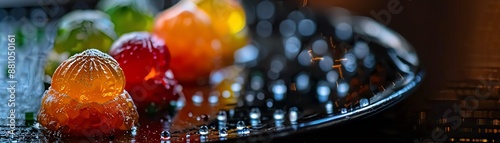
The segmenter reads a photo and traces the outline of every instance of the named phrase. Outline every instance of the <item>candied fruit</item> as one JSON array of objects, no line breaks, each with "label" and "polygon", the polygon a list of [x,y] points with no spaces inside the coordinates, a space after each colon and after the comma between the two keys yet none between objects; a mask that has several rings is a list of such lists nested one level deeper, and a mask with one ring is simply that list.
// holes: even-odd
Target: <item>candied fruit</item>
[{"label": "candied fruit", "polygon": [[131,97],[124,88],[125,84],[125,78],[122,70],[114,59],[110,56],[95,49],[90,49],[71,57],[61,64],[56,70],[53,77],[51,86],[44,94],[41,107],[37,118],[40,124],[50,131],[55,132],[59,132],[63,135],[76,136],[110,135],[120,131],[130,130],[133,126],[137,124],[139,115]]},{"label": "candied fruit", "polygon": [[101,0],[98,5],[100,8],[102,10],[110,16],[111,20],[115,26],[114,29],[118,36],[122,35],[126,33],[137,31],[151,31],[153,26],[153,14],[158,11],[151,5],[150,1],[146,0]]},{"label": "candied fruit", "polygon": [[59,21],[57,27],[57,34],[54,42],[54,46],[47,60],[47,64],[45,68],[45,73],[50,76],[52,76],[56,68],[65,60],[69,57],[77,53],[79,53],[90,48],[94,48],[107,53],[116,36],[113,30],[114,25],[110,20],[108,15],[100,11],[94,10],[77,10],[64,15]]},{"label": "candied fruit", "polygon": [[141,111],[153,103],[155,106],[160,107],[167,104],[170,100],[175,99],[176,96],[173,90],[176,84],[173,74],[168,70],[170,61],[170,54],[163,40],[158,38],[157,37],[146,32],[132,32],[134,33],[129,33],[122,36],[114,43],[110,51],[110,55],[114,57],[124,71],[126,79],[126,84],[125,89],[130,92],[140,112]]},{"label": "candied fruit", "polygon": [[248,43],[248,30],[246,26],[246,16],[243,8],[238,1],[234,0],[192,0],[198,5],[200,9],[207,13],[211,19],[213,28],[216,33],[220,38],[222,44],[227,45],[226,49],[222,49],[224,61],[225,60],[233,61],[234,56],[233,55],[236,50],[244,46]]},{"label": "candied fruit", "polygon": [[153,31],[160,38],[164,39],[171,53],[171,68],[176,77],[179,82],[184,84],[191,83],[195,83],[201,81],[206,83],[206,82],[211,71],[232,63],[232,62],[222,60],[222,51],[226,48],[219,37],[214,30],[210,17],[194,3],[188,0],[183,0],[178,3],[157,16],[154,26]]}]

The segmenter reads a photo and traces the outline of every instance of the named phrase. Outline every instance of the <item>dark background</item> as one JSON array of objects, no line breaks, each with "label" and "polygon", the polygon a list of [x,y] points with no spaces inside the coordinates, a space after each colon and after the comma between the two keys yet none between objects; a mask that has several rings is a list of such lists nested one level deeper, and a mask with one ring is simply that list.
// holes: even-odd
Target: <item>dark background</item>
[{"label": "dark background", "polygon": [[[474,141],[500,142],[500,79],[500,1],[494,0],[475,1],[471,0],[438,1],[430,0],[378,0],[374,1],[360,0],[294,0],[298,5],[305,4],[314,9],[336,6],[346,8],[354,14],[370,17],[376,19],[380,17],[372,13],[388,12],[392,4],[398,3],[403,10],[398,13],[390,13],[390,19],[382,16],[388,27],[399,33],[411,43],[418,53],[426,74],[422,85],[416,92],[400,103],[385,111],[364,120],[343,125],[324,128],[282,138],[273,139],[272,142],[330,142],[334,141],[353,142],[392,142],[459,141],[463,142]],[[443,120],[446,111],[452,108],[456,105],[478,105],[474,110],[461,109],[460,114],[451,114],[447,117],[456,116],[463,121],[454,128],[449,128],[456,124],[447,123]],[[27,0],[15,2],[3,0],[0,3],[0,8],[6,8],[16,6],[34,7],[42,4],[37,0]],[[66,9],[71,9],[75,7],[93,7],[97,1],[93,0],[68,1],[65,5]],[[487,87],[492,94],[486,100],[478,99],[475,92],[478,86]],[[167,0],[160,4],[166,7],[176,2]],[[463,101],[469,97],[475,97],[472,103]],[[484,84],[480,78],[490,77]],[[439,132],[443,130],[443,134],[434,134]]]}]

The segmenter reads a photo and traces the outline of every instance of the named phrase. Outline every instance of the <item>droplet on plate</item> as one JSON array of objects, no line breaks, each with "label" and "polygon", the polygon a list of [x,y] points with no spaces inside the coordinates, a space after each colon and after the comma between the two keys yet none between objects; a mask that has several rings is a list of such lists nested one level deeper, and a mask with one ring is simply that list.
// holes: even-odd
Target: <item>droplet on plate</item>
[{"label": "droplet on plate", "polygon": [[277,111],[276,109],[273,115],[273,118],[276,120],[283,120],[285,112],[281,109],[277,109]]},{"label": "droplet on plate", "polygon": [[259,109],[260,108],[252,108],[250,112],[250,115],[249,115],[251,119],[255,120],[256,119],[260,119],[261,115],[261,113]]},{"label": "droplet on plate", "polygon": [[333,70],[329,71],[326,75],[326,77],[327,81],[331,83],[335,83],[338,79],[339,76],[337,72]]},{"label": "droplet on plate", "polygon": [[272,25],[269,21],[265,21],[266,20],[262,21],[259,21],[256,26],[257,35],[263,38],[267,38],[267,37],[271,36],[273,29]]},{"label": "droplet on plate", "polygon": [[325,56],[322,58],[323,59],[319,61],[319,66],[321,70],[327,72],[327,71],[331,71],[332,69],[333,64],[334,66],[334,60],[329,56]]},{"label": "droplet on plate", "polygon": [[351,38],[353,33],[352,26],[344,22],[340,23],[335,26],[335,33],[338,38],[342,40],[347,40]]},{"label": "droplet on plate", "polygon": [[217,114],[217,119],[220,121],[226,121],[227,117],[227,115],[225,111],[222,110],[218,112],[220,113]]},{"label": "droplet on plate", "polygon": [[207,126],[201,126],[199,130],[200,135],[205,136],[209,133],[209,130]]},{"label": "droplet on plate", "polygon": [[328,44],[325,40],[321,39],[317,40],[312,43],[312,50],[314,54],[320,55],[322,56],[326,54],[328,50]]},{"label": "droplet on plate", "polygon": [[238,130],[242,130],[246,125],[245,125],[244,121],[238,121],[236,127]]},{"label": "droplet on plate", "polygon": [[354,53],[358,59],[363,59],[368,55],[370,51],[368,46],[366,42],[359,41],[355,43],[354,48]]},{"label": "droplet on plate", "polygon": [[347,113],[347,109],[345,108],[341,108],[341,113],[343,114]]},{"label": "droplet on plate", "polygon": [[300,73],[296,78],[296,82],[295,80],[297,90],[302,91],[307,90],[309,86],[309,80],[310,82],[308,74],[304,73]]},{"label": "droplet on plate", "polygon": [[259,19],[269,19],[273,16],[275,12],[275,8],[273,3],[269,1],[263,1],[259,3],[258,3],[256,7],[256,14]]},{"label": "droplet on plate", "polygon": [[344,55],[345,60],[341,61],[342,64],[346,71],[350,72],[354,72],[356,70],[357,66],[355,54],[354,56],[352,53],[348,53]]},{"label": "droplet on plate", "polygon": [[171,137],[171,135],[169,131],[162,131],[161,134],[161,138],[159,139],[164,140],[169,140]]},{"label": "droplet on plate", "polygon": [[361,98],[363,99],[360,99],[359,103],[360,101],[360,107],[364,107],[369,105],[369,100],[365,98]]},{"label": "droplet on plate", "polygon": [[242,130],[242,133],[245,134],[250,134],[250,129],[248,127],[244,127]]},{"label": "droplet on plate", "polygon": [[228,136],[228,132],[226,128],[222,128],[224,129],[219,130],[219,136],[222,137],[227,137]]},{"label": "droplet on plate", "polygon": [[199,116],[201,121],[206,122],[209,120],[209,115],[205,114],[203,114]]},{"label": "droplet on plate", "polygon": [[343,97],[346,96],[346,95],[349,90],[349,84],[344,81],[340,81],[337,86],[337,93],[339,97]]},{"label": "droplet on plate", "polygon": [[266,105],[268,108],[272,108],[274,104],[272,99],[268,99],[267,101],[266,99]]},{"label": "droplet on plate", "polygon": [[203,100],[202,93],[200,92],[196,92],[192,97],[192,101],[197,104],[201,104]]},{"label": "droplet on plate", "polygon": [[299,34],[301,34],[303,36],[311,36],[316,30],[316,23],[313,21],[309,19],[302,19],[298,24],[298,30]]},{"label": "droplet on plate", "polygon": [[325,103],[325,107],[327,114],[332,114],[333,112],[333,102],[332,101],[328,101],[326,105]]},{"label": "droplet on plate", "polygon": [[291,107],[289,110],[289,119],[291,124],[297,124],[298,116],[298,108],[296,107]]},{"label": "droplet on plate", "polygon": [[326,82],[322,81],[321,80],[318,84],[316,91],[318,95],[318,100],[321,102],[326,102],[328,99],[331,92],[331,90],[329,86],[328,86]]},{"label": "droplet on plate", "polygon": [[297,28],[296,29],[296,24],[293,20],[287,19],[283,21],[282,21],[279,26],[279,29],[282,36],[286,37],[293,36],[291,35],[295,34],[295,32]]}]

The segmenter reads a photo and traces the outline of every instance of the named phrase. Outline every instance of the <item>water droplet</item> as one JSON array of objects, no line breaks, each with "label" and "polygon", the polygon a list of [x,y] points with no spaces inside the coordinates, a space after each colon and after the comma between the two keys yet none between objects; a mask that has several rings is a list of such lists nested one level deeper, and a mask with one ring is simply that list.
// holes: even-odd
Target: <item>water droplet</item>
[{"label": "water droplet", "polygon": [[268,108],[272,108],[274,104],[272,99],[268,99],[266,102],[266,105]]},{"label": "water droplet", "polygon": [[291,107],[289,110],[289,119],[291,124],[297,124],[298,116],[298,108],[296,107]]},{"label": "water droplet", "polygon": [[287,19],[283,21],[282,21],[279,26],[280,34],[281,32],[282,36],[287,37],[291,36],[296,33],[295,32],[297,28],[296,29],[296,24],[293,20]]},{"label": "water droplet", "polygon": [[[259,54],[259,49],[255,46],[251,44],[249,44],[241,48],[236,51],[235,50],[234,57],[235,63],[246,63],[251,62],[257,59]],[[222,74],[221,76],[223,76]]]},{"label": "water droplet", "polygon": [[285,94],[287,89],[287,88],[282,80],[277,81],[275,84],[274,84],[272,88],[272,92],[275,94]]},{"label": "water droplet", "polygon": [[256,7],[256,14],[259,19],[267,19],[271,18],[274,14],[275,12],[275,8],[273,3],[269,1],[263,1],[259,3],[258,3]]},{"label": "water droplet", "polygon": [[363,59],[367,56],[369,52],[369,48],[367,44],[367,43],[360,41],[359,41],[355,43],[354,48],[354,53],[358,59]]},{"label": "water droplet", "polygon": [[357,66],[355,54],[354,56],[352,53],[348,53],[344,55],[345,60],[341,61],[342,64],[346,71],[350,72],[354,72],[356,70]]},{"label": "water droplet", "polygon": [[203,92],[196,92],[192,97],[192,101],[196,104],[201,104],[203,100],[202,93]]},{"label": "water droplet", "polygon": [[347,113],[347,109],[345,108],[341,108],[341,113],[343,114]]},{"label": "water droplet", "polygon": [[281,109],[277,109],[277,111],[276,109],[273,115],[273,118],[276,120],[283,120],[285,112]]},{"label": "water droplet", "polygon": [[169,140],[171,137],[171,135],[169,131],[162,131],[160,135],[161,135],[161,138],[159,139],[164,140]]},{"label": "water droplet", "polygon": [[364,107],[369,105],[369,100],[365,98],[361,98],[363,99],[360,99],[360,107]]},{"label": "water droplet", "polygon": [[246,127],[245,126],[242,130],[242,134],[250,134],[250,129]]},{"label": "water droplet", "polygon": [[298,24],[298,30],[299,34],[301,34],[303,36],[311,36],[316,30],[316,23],[313,21],[309,19],[302,19]]},{"label": "water droplet", "polygon": [[333,102],[332,101],[328,101],[326,105],[325,103],[325,107],[327,114],[332,114],[333,112]]},{"label": "water droplet", "polygon": [[219,136],[222,137],[227,137],[228,136],[228,132],[226,128],[222,128],[224,129],[219,130]]},{"label": "water droplet", "polygon": [[296,81],[296,88],[301,91],[307,90],[309,86],[309,78],[308,74],[304,73],[301,73],[297,76]]},{"label": "water droplet", "polygon": [[231,85],[231,89],[235,92],[240,92],[242,88],[242,86],[240,84],[236,83],[235,83]]},{"label": "water droplet", "polygon": [[251,93],[247,94],[245,97],[246,101],[250,103],[251,101],[252,103],[255,98],[255,95]]},{"label": "water droplet", "polygon": [[312,50],[314,54],[320,55],[322,56],[326,54],[328,50],[328,44],[325,40],[321,39],[317,40],[312,43]]},{"label": "water droplet", "polygon": [[132,136],[136,136],[137,134],[137,127],[135,126],[134,125],[131,129],[131,134]]},{"label": "water droplet", "polygon": [[227,115],[225,111],[221,110],[222,111],[219,111],[217,115],[217,119],[220,121],[226,121],[227,117]]},{"label": "water droplet", "polygon": [[341,23],[337,24],[335,30],[336,28],[335,33],[338,38],[342,40],[349,40],[347,39],[351,38],[353,31],[351,25],[348,24],[344,22]]},{"label": "water droplet", "polygon": [[261,113],[259,109],[260,108],[252,108],[250,112],[250,118],[255,120],[256,119],[260,119],[261,115]]},{"label": "water droplet", "polygon": [[318,85],[317,90],[317,94],[321,96],[326,96],[330,95],[330,87],[328,87],[328,86],[325,82],[321,81],[320,82]]},{"label": "water droplet", "polygon": [[373,68],[375,64],[375,56],[372,54],[368,54],[363,61],[363,65],[368,68]]},{"label": "water droplet", "polygon": [[325,56],[322,58],[323,59],[319,61],[319,66],[321,70],[326,72],[327,71],[331,71],[332,69],[333,63],[334,65],[334,60],[329,56]]},{"label": "water droplet", "polygon": [[253,76],[251,79],[251,85],[250,85],[253,90],[260,90],[263,86],[264,85],[264,81],[261,76]]},{"label": "water droplet", "polygon": [[297,61],[303,66],[307,66],[311,65],[311,58],[312,58],[309,54],[308,50],[304,50],[302,51],[301,51],[297,57]]},{"label": "water droplet", "polygon": [[214,104],[218,103],[219,97],[218,96],[219,92],[213,92],[209,97],[208,99],[209,103]]},{"label": "water droplet", "polygon": [[203,114],[199,116],[201,121],[206,122],[209,120],[209,115],[205,114]]},{"label": "water droplet", "polygon": [[236,127],[238,130],[242,130],[246,125],[245,125],[244,121],[238,121]]},{"label": "water droplet", "polygon": [[273,29],[272,25],[269,21],[263,20],[264,21],[259,21],[256,26],[257,35],[263,38],[265,38],[269,37],[272,33]]},{"label": "water droplet", "polygon": [[205,136],[209,133],[209,130],[207,126],[201,126],[199,129],[199,131],[200,135]]},{"label": "water droplet", "polygon": [[333,70],[332,70],[328,72],[326,76],[327,81],[331,83],[335,83],[338,79],[339,76],[337,72]]},{"label": "water droplet", "polygon": [[349,89],[349,87],[348,83],[344,82],[346,81],[342,81],[338,83],[337,88],[338,95],[339,97],[343,97],[346,96],[347,93]]},{"label": "water droplet", "polygon": [[193,116],[192,112],[189,112],[188,115],[188,117],[193,117]]},{"label": "water droplet", "polygon": [[297,37],[293,36],[286,39],[283,44],[285,49],[285,55],[289,60],[293,60],[296,57],[300,50],[301,44],[300,40]]}]

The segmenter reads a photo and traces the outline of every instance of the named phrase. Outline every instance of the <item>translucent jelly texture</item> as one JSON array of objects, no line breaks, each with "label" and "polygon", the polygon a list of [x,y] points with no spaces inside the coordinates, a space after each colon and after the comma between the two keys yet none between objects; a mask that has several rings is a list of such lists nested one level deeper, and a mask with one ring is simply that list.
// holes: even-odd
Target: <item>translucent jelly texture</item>
[{"label": "translucent jelly texture", "polygon": [[140,31],[151,31],[153,26],[153,14],[156,10],[150,3],[150,1],[138,0],[103,0],[98,4],[101,10],[102,10],[110,16],[111,20],[115,26],[115,31],[119,36],[129,32]]},{"label": "translucent jelly texture", "polygon": [[[233,63],[233,54],[236,49],[241,47],[246,44],[245,20],[244,13],[239,5],[229,1],[222,1],[218,2],[212,1],[200,1],[184,0],[158,15],[154,25],[153,32],[166,41],[172,56],[171,68],[178,80],[182,83],[202,83],[207,81],[210,72]],[[212,7],[217,6],[217,8]]]},{"label": "translucent jelly texture", "polygon": [[129,33],[122,36],[114,43],[109,53],[113,58],[117,60],[120,66],[124,71],[126,78],[127,82],[137,82],[150,79],[161,79],[169,67],[170,59],[170,54],[163,40],[158,38],[157,37],[145,32],[135,32],[133,33]]},{"label": "translucent jelly texture", "polygon": [[95,49],[90,49],[81,53],[74,55],[60,65],[57,69],[52,79],[52,85],[44,94],[41,107],[37,118],[39,123],[51,132],[57,132],[63,135],[78,136],[109,135],[119,131],[130,130],[138,121],[138,114],[131,96],[124,90],[125,80],[123,72],[116,61],[110,56]]},{"label": "translucent jelly texture", "polygon": [[180,82],[196,82],[199,77],[207,77],[212,69],[216,68],[216,57],[222,47],[216,48],[212,48],[212,42],[218,43],[217,37],[211,28],[211,23],[209,17],[203,12],[193,3],[189,1],[181,1],[176,5],[162,13],[158,16],[156,22],[155,21],[154,33],[166,41],[172,56],[171,65],[173,71]]},{"label": "translucent jelly texture", "polygon": [[76,10],[65,15],[58,21],[57,34],[54,42],[54,46],[48,57],[47,63],[45,69],[45,73],[48,75],[52,75],[57,67],[70,56],[84,51],[90,48],[94,48],[107,53],[111,45],[116,38],[116,35],[113,29],[114,25],[110,20],[108,15],[100,11],[94,10]]},{"label": "translucent jelly texture", "polygon": [[226,49],[223,49],[223,56],[224,60],[232,61],[234,56],[233,55],[236,50],[246,45],[249,41],[248,30],[246,26],[246,17],[245,12],[243,8],[238,1],[234,0],[193,0],[199,7],[199,8],[208,14],[212,22],[212,27],[218,36],[223,45],[227,45]]},{"label": "translucent jelly texture", "polygon": [[60,19],[58,26],[57,36],[55,40],[54,50],[58,53],[67,52],[71,55],[78,53],[90,48],[94,48],[104,52],[108,51],[116,36],[115,32],[113,30],[114,26],[111,22],[108,15],[102,12],[95,10],[78,10],[67,14]]},{"label": "translucent jelly texture", "polygon": [[149,33],[145,32],[132,32],[134,33],[129,33],[122,36],[114,43],[110,51],[110,55],[117,60],[120,66],[124,71],[126,78],[126,84],[125,88],[132,96],[140,112],[145,110],[147,107],[152,106],[160,108],[170,102],[170,100],[175,99],[174,88],[177,83],[174,78],[172,72],[167,72],[170,61],[170,53],[166,46],[164,41]]},{"label": "translucent jelly texture", "polygon": [[71,57],[60,65],[56,70],[53,76],[51,86],[53,89],[74,99],[81,102],[94,102],[103,103],[113,99],[123,92],[125,84],[125,77],[122,70],[116,61],[111,56],[94,49],[90,49]]}]

